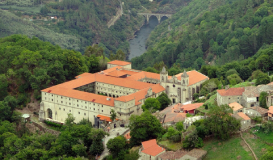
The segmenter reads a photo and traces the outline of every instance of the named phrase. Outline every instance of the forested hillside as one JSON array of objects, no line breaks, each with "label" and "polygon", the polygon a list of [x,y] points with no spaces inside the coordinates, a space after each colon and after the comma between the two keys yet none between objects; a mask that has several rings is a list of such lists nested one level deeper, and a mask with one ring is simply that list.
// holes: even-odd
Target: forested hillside
[{"label": "forested hillside", "polygon": [[[118,49],[122,49],[127,55],[129,52],[129,45],[128,40],[134,37],[134,33],[145,23],[145,17],[136,15],[139,12],[159,12],[174,13],[180,6],[187,5],[187,1],[171,0],[159,0],[151,3],[147,0],[126,0],[122,1],[116,0],[64,0],[60,1],[42,0],[36,0],[32,1],[28,0],[23,0],[19,1],[13,0],[2,0],[0,3],[0,8],[6,10],[7,13],[1,12],[2,24],[7,23],[10,27],[5,27],[4,25],[0,25],[1,37],[13,34],[24,34],[30,36],[28,37],[36,36],[43,40],[59,45],[63,48],[74,49],[83,53],[86,46],[97,44],[104,49],[107,56],[112,52],[115,53]],[[109,28],[108,23],[112,21],[116,22]],[[46,31],[42,28],[48,28],[53,32]],[[25,20],[24,22],[18,18],[15,17],[15,15]]]},{"label": "forested hillside", "polygon": [[187,68],[192,67],[199,70],[203,64],[212,64],[221,65],[236,60],[242,60],[252,56],[265,44],[271,44],[273,41],[272,37],[273,21],[272,8],[273,2],[271,1],[255,0],[243,0],[239,1],[229,0],[220,1],[216,0],[212,1],[206,0],[193,0],[188,6],[183,8],[171,18],[171,23],[172,31],[168,33],[166,29],[168,24],[167,22],[163,22],[163,25],[157,27],[152,33],[147,44],[148,44],[149,50],[143,55],[132,60],[134,68],[141,69],[151,66],[158,62],[162,61],[169,67],[174,65],[183,68]]}]

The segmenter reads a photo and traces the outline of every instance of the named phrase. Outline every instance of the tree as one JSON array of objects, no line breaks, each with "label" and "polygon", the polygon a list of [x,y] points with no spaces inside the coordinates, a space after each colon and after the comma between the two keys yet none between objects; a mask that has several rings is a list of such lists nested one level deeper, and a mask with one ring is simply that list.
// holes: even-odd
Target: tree
[{"label": "tree", "polygon": [[259,98],[259,103],[261,107],[268,109],[267,102],[266,104],[268,93],[266,92],[261,92]]},{"label": "tree", "polygon": [[204,143],[203,145],[203,141],[199,136],[198,138],[196,127],[193,125],[191,125],[183,134],[183,148],[187,149],[198,148],[203,147]]},{"label": "tree", "polygon": [[126,144],[126,140],[124,136],[118,136],[113,139],[110,139],[107,143],[107,147],[112,155],[113,157],[114,158],[118,158],[116,159],[123,160],[124,158],[125,152],[121,152],[124,151],[127,149]]},{"label": "tree", "polygon": [[2,101],[8,94],[8,83],[7,78],[4,74],[0,74],[0,101]]},{"label": "tree", "polygon": [[239,70],[239,74],[242,79],[243,80],[247,80],[251,75],[251,70],[248,68],[250,67],[244,66]]},{"label": "tree", "polygon": [[161,105],[159,101],[157,99],[153,98],[147,98],[144,103],[144,105],[142,105],[143,112],[144,111],[151,110],[152,112],[156,112],[155,111],[160,109]]},{"label": "tree", "polygon": [[258,75],[256,80],[255,85],[266,84],[270,83],[270,79],[269,76],[265,73],[260,74]]},{"label": "tree", "polygon": [[273,159],[273,147],[270,147],[267,151],[262,157],[261,160],[269,160]]},{"label": "tree", "polygon": [[158,73],[158,72],[155,68],[151,67],[148,67],[145,69],[143,70],[147,72]]},{"label": "tree", "polygon": [[3,101],[0,101],[0,121],[9,120],[11,120],[12,112],[11,108],[8,106],[7,102]]},{"label": "tree", "polygon": [[113,109],[111,109],[111,114],[110,118],[113,122],[115,120],[117,115],[116,114],[115,110]]},{"label": "tree", "polygon": [[106,136],[104,135],[109,135],[109,134],[105,132],[101,129],[92,129],[88,136],[89,136],[90,139],[92,139],[92,145],[90,147],[90,151],[92,155],[99,155],[103,152],[104,148],[103,146],[102,139]]},{"label": "tree", "polygon": [[163,92],[164,93],[162,93],[156,98],[159,102],[161,107],[159,108],[162,110],[166,108],[170,103],[171,105],[171,100],[169,99],[167,94]]},{"label": "tree", "polygon": [[209,128],[210,132],[216,137],[223,140],[229,139],[231,134],[239,130],[240,128],[240,121],[231,116],[231,115],[233,112],[231,108],[227,105],[223,105],[219,106],[216,106],[210,107],[210,109],[208,113],[208,117],[205,121],[205,123],[204,123],[207,128]]},{"label": "tree", "polygon": [[181,121],[179,122],[177,122],[176,125],[176,129],[179,131],[183,131],[184,129],[183,122]]},{"label": "tree", "polygon": [[157,136],[161,134],[162,134],[163,129],[159,120],[149,112],[147,110],[140,115],[133,115],[130,117],[130,121],[129,126],[131,132],[130,133],[131,137],[130,142],[131,146],[138,145],[143,141],[159,137]]},{"label": "tree", "polygon": [[233,74],[227,77],[228,81],[229,79],[229,84],[234,85],[238,84],[239,83],[243,82],[243,81],[238,74]]}]

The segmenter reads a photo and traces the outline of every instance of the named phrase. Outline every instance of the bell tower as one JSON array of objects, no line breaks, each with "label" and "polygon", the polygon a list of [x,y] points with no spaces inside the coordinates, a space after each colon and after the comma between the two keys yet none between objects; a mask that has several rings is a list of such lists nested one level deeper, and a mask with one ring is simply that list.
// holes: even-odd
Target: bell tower
[{"label": "bell tower", "polygon": [[160,73],[160,82],[167,82],[168,78],[168,72],[167,72],[165,67],[163,67],[161,72]]},{"label": "bell tower", "polygon": [[184,70],[183,74],[181,76],[181,82],[182,86],[188,86],[189,84],[189,75],[187,74],[185,70]]}]

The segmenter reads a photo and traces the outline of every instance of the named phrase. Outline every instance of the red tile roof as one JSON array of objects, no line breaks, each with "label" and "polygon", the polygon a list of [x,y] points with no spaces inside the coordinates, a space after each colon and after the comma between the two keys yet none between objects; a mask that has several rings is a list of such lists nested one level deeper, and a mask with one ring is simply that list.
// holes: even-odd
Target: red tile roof
[{"label": "red tile roof", "polygon": [[182,111],[187,111],[194,110],[202,106],[204,103],[193,103],[195,104],[190,104],[184,105],[180,108],[184,110]]},{"label": "red tile roof", "polygon": [[105,75],[115,77],[120,77],[128,74],[125,74],[127,73],[117,70],[110,72]]},{"label": "red tile roof", "polygon": [[238,112],[240,113],[236,113],[243,119],[246,120],[250,120],[250,119],[247,115],[242,112]]},{"label": "red tile roof", "polygon": [[273,106],[270,106],[268,112],[269,113],[273,114]]},{"label": "red tile roof", "polygon": [[123,61],[117,60],[113,60],[115,61],[108,62],[108,64],[112,64],[116,65],[123,66],[131,64],[130,62]]},{"label": "red tile roof", "polygon": [[179,103],[178,104],[171,106],[168,107],[161,111],[160,110],[160,114],[161,114],[165,115],[164,122],[164,123],[173,122],[177,122],[185,120],[186,116],[186,113],[181,113],[180,111],[180,107],[183,105]]},{"label": "red tile roof", "polygon": [[[191,70],[193,71],[188,71],[187,73],[189,76],[189,83],[188,87],[189,86],[204,80],[208,80],[209,78],[203,74],[195,70]],[[181,74],[174,75],[176,76],[178,80],[181,80],[181,75],[184,73],[179,73]]]},{"label": "red tile roof", "polygon": [[238,88],[230,88],[226,90],[226,89],[217,90],[218,93],[222,96],[241,96],[245,90],[245,88],[244,87],[240,87]]},{"label": "red tile roof", "polygon": [[233,111],[236,111],[243,108],[243,106],[242,106],[238,103],[236,102],[232,102],[234,103],[230,103],[229,106],[229,107],[233,109]]},{"label": "red tile roof", "polygon": [[141,104],[140,103],[139,101],[146,98],[145,96],[147,95],[147,92],[149,89],[150,88],[152,89],[152,92],[157,93],[159,93],[165,91],[165,88],[163,87],[159,84],[156,84],[151,87],[149,87],[141,90],[137,92],[130,94],[131,95],[122,96],[118,98],[116,98],[116,100],[126,102],[130,101],[134,99],[135,99],[135,105]]},{"label": "red tile roof", "polygon": [[101,115],[97,115],[97,117],[101,120],[107,121],[108,122],[112,122],[111,118],[107,116]]},{"label": "red tile roof", "polygon": [[165,151],[165,149],[157,145],[156,139],[153,139],[148,141],[142,142],[142,145],[144,149],[141,151],[144,153],[152,156],[156,156],[156,155],[160,154],[160,153]]}]

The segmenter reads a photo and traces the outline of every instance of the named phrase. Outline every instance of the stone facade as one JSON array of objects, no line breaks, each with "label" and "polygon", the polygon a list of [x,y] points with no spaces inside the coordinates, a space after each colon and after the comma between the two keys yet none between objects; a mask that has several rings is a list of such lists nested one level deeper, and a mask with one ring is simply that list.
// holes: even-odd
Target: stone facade
[{"label": "stone facade", "polygon": [[[205,77],[199,81],[195,83],[190,83],[191,80],[190,77],[187,72],[184,71],[184,73],[179,75],[173,76],[170,78],[168,78],[168,73],[165,68],[164,66],[160,74],[160,85],[164,87],[166,91],[166,93],[173,103],[184,103],[192,100],[194,92],[195,93],[199,93],[202,83],[203,83],[209,79],[207,76],[203,76]],[[190,71],[193,72],[197,72],[196,74],[200,73],[196,71]],[[191,77],[192,79],[195,77]]]},{"label": "stone facade", "polygon": [[208,77],[196,71],[185,72],[172,77],[168,76],[168,73],[164,67],[159,75],[158,74],[135,70],[131,69],[131,63],[120,61],[113,61],[108,63],[108,69],[94,74],[84,73],[78,76],[74,80],[50,87],[41,91],[41,101],[39,115],[39,119],[42,121],[46,119],[63,124],[69,113],[75,117],[75,122],[80,122],[83,118],[87,119],[97,126],[105,121],[110,122],[111,108],[117,113],[117,118],[121,120],[127,121],[132,114],[140,115],[143,112],[141,108],[147,98],[157,98],[161,93],[165,92],[174,104],[175,103],[190,101],[194,93],[199,92],[202,83],[209,79]]}]

